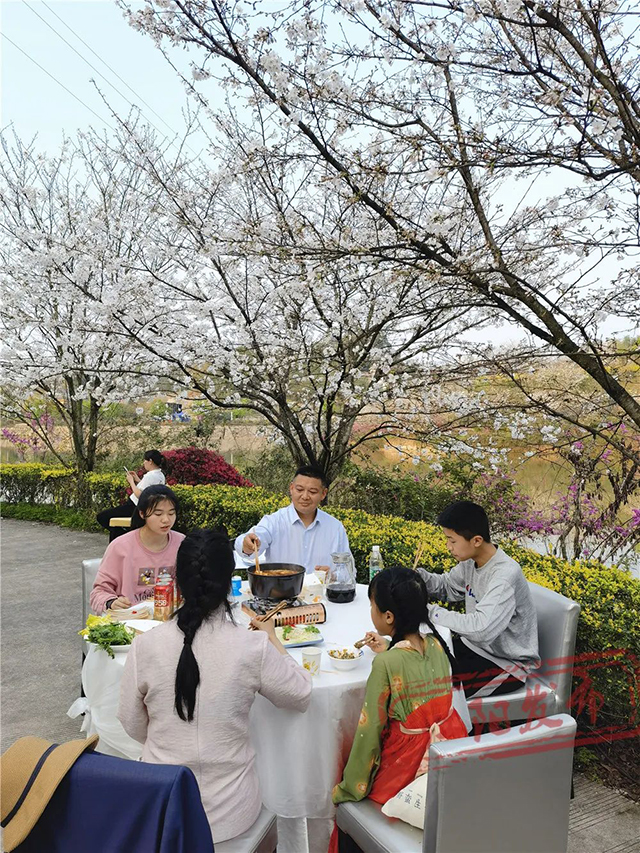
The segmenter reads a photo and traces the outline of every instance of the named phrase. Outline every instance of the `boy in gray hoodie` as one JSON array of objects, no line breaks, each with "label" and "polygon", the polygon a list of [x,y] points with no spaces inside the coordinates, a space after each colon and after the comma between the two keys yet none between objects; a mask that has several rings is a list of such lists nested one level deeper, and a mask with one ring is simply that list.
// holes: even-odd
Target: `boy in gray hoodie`
[{"label": "boy in gray hoodie", "polygon": [[430,605],[430,616],[435,626],[442,625],[452,630],[457,669],[468,697],[510,692],[523,684],[528,673],[540,666],[538,651],[537,618],[527,582],[519,564],[491,543],[488,518],[482,507],[469,501],[461,501],[450,505],[438,516],[437,523],[442,526],[450,552],[459,562],[450,572],[438,574],[419,569],[431,596],[440,600],[465,601],[465,614],[453,612],[434,604]]}]

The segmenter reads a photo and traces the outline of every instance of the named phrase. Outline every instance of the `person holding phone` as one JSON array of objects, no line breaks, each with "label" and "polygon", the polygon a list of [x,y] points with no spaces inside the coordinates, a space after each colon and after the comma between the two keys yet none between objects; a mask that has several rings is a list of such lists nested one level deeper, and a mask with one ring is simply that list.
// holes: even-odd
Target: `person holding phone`
[{"label": "person holding phone", "polygon": [[152,485],[165,485],[166,481],[163,469],[166,465],[165,457],[157,450],[149,450],[144,453],[143,466],[145,472],[142,479],[134,472],[124,468],[125,474],[132,493],[125,503],[119,506],[104,510],[97,514],[97,521],[101,526],[110,531],[110,541],[126,532],[126,528],[109,528],[111,518],[132,517],[141,494],[144,489]]}]

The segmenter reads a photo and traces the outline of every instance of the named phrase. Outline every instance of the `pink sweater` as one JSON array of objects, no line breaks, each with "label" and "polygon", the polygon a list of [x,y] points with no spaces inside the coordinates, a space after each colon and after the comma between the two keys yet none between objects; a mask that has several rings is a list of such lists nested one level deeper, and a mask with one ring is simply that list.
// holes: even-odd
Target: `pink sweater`
[{"label": "pink sweater", "polygon": [[166,569],[175,577],[176,554],[185,535],[174,531],[169,531],[169,542],[162,551],[156,552],[148,550],[142,543],[139,528],[120,536],[108,545],[103,558],[90,595],[90,606],[97,615],[104,611],[106,602],[121,595],[126,596],[133,605],[153,596],[154,585],[160,571]]},{"label": "pink sweater", "polygon": [[174,708],[175,673],[184,638],[174,619],[135,638],[128,654],[122,679],[118,717],[127,733],[143,745],[142,760],[153,763],[181,764],[190,767],[198,781],[204,807],[209,819],[215,844],[241,834],[253,824],[261,810],[261,797],[254,753],[249,734],[249,713],[257,692],[279,707],[305,711],[310,701],[311,676],[288,655],[280,655],[263,632],[252,632],[227,620],[224,615],[215,615],[202,625],[196,634],[193,649],[200,671],[194,718],[191,723],[180,720]]}]

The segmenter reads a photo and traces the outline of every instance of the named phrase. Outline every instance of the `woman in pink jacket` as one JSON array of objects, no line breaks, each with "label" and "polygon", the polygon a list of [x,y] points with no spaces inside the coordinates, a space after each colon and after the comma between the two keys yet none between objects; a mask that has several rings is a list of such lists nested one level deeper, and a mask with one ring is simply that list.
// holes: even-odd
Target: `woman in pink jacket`
[{"label": "woman in pink jacket", "polygon": [[90,597],[90,604],[93,611],[98,614],[109,608],[125,609],[153,596],[155,582],[160,572],[165,570],[175,577],[176,556],[184,534],[173,531],[177,509],[177,498],[171,489],[161,484],[147,487],[141,494],[136,512],[132,519],[132,530],[116,539],[108,545],[98,571]]},{"label": "woman in pink jacket", "polygon": [[175,618],[137,637],[129,651],[122,679],[118,717],[128,735],[143,744],[142,760],[150,762],[187,765],[198,780],[203,803],[216,844],[245,832],[259,816],[261,801],[255,755],[249,736],[249,711],[258,692],[278,707],[306,711],[311,695],[311,676],[289,656],[276,637],[272,621],[251,623],[257,630],[252,632],[234,623],[228,601],[234,564],[232,545],[224,530],[197,531],[186,537],[178,552],[176,576],[184,601]]}]

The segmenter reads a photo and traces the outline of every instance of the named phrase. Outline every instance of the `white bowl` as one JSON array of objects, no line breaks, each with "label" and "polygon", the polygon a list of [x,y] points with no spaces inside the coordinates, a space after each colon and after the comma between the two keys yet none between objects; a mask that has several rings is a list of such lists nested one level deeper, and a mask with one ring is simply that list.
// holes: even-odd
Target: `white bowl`
[{"label": "white bowl", "polygon": [[[364,654],[362,649],[358,650],[353,646],[342,646],[344,647],[339,647],[328,649],[327,653],[335,669],[342,671],[350,670],[354,668],[358,665]],[[348,651],[358,656],[350,659],[343,659],[334,657],[332,653],[340,651]]]}]

